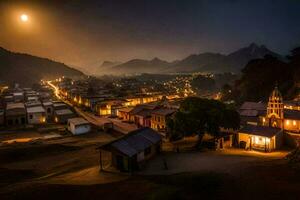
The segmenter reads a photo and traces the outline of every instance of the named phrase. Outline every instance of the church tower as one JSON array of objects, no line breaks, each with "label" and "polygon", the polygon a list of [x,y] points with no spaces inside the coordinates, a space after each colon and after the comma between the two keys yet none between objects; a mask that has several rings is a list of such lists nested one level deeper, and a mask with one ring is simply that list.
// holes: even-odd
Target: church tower
[{"label": "church tower", "polygon": [[284,106],[282,96],[276,85],[269,98],[267,109],[267,117],[269,121],[269,126],[281,128],[283,129],[284,121]]}]

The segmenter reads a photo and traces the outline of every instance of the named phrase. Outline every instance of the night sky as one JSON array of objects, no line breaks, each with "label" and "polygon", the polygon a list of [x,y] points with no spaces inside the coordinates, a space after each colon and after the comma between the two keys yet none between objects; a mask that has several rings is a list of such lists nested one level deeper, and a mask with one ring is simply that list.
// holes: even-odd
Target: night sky
[{"label": "night sky", "polygon": [[[96,0],[69,1],[65,0],[39,1],[26,1],[0,0],[0,46],[15,51],[24,52],[57,60],[72,65],[86,67],[100,65],[103,60],[124,61],[134,58],[143,58],[150,59],[157,57],[168,60],[180,59],[192,53],[213,52],[227,53],[248,45],[252,42],[265,45],[278,53],[287,54],[290,49],[300,44],[300,1],[296,0],[188,0]],[[29,15],[29,22],[25,24],[20,22],[19,16],[22,12]]]}]

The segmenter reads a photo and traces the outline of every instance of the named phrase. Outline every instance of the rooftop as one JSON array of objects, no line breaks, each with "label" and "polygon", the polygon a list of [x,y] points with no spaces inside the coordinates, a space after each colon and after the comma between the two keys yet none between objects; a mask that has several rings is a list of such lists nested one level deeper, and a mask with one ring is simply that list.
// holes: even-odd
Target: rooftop
[{"label": "rooftop", "polygon": [[271,127],[265,126],[257,126],[248,124],[243,127],[243,128],[238,131],[241,133],[246,133],[251,135],[255,135],[267,137],[272,137],[278,133],[282,131],[280,128]]},{"label": "rooftop", "polygon": [[55,113],[57,115],[69,115],[74,113],[69,109],[63,109],[61,110],[56,110]]},{"label": "rooftop", "polygon": [[124,112],[129,113],[132,109],[133,111],[133,107],[127,107],[125,108],[121,108],[117,110],[120,112]]},{"label": "rooftop", "polygon": [[266,110],[267,106],[265,103],[257,102],[244,102],[240,108],[240,110],[255,110],[262,111]]},{"label": "rooftop", "polygon": [[300,120],[300,111],[296,110],[284,109],[284,118],[287,119]]},{"label": "rooftop", "polygon": [[71,123],[75,125],[80,125],[89,124],[89,122],[83,118],[79,117],[75,118],[68,119],[68,123]]},{"label": "rooftop", "polygon": [[56,107],[60,107],[67,106],[67,104],[63,103],[54,103],[53,106]]},{"label": "rooftop", "polygon": [[152,113],[153,114],[167,116],[165,115],[169,115],[177,111],[175,109],[161,108],[162,109],[153,110]]},{"label": "rooftop", "polygon": [[26,102],[25,105],[27,107],[32,107],[42,105],[40,101],[33,101],[31,102]]},{"label": "rooftop", "polygon": [[45,109],[41,106],[34,106],[36,107],[31,107],[27,108],[27,113],[45,113]]},{"label": "rooftop", "polygon": [[161,141],[161,135],[157,132],[150,128],[142,128],[136,130],[129,133],[123,137],[116,140],[105,145],[99,147],[98,149],[104,149],[108,150],[112,148],[115,149],[125,155],[131,157],[143,151],[147,148],[154,144],[156,144]]},{"label": "rooftop", "polygon": [[6,110],[17,109],[25,109],[24,103],[7,103],[7,105]]},{"label": "rooftop", "polygon": [[43,106],[50,106],[54,104],[50,101],[46,102],[43,102]]}]

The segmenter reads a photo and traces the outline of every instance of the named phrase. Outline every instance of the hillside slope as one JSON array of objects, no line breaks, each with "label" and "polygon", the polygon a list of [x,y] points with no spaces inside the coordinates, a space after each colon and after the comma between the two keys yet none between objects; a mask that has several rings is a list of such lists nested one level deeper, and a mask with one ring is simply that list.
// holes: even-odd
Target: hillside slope
[{"label": "hillside slope", "polygon": [[5,49],[0,47],[0,79],[4,82],[10,84],[17,82],[25,86],[30,86],[34,83],[38,83],[42,79],[52,79],[57,78],[63,76],[68,76],[72,77],[85,75],[83,73],[75,69],[68,67],[67,65],[44,58],[42,58],[26,54],[18,53],[11,52]]}]

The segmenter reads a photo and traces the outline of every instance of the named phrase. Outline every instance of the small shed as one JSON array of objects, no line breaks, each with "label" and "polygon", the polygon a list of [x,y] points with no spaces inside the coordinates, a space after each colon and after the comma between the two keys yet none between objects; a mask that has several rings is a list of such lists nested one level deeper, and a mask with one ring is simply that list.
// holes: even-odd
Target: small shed
[{"label": "small shed", "polygon": [[76,118],[74,118],[68,119],[68,129],[72,134],[76,135],[83,134],[87,133],[91,131],[91,124],[86,120],[80,117]]},{"label": "small shed", "polygon": [[69,121],[67,120],[75,117],[76,117],[76,114],[74,113],[69,109],[64,109],[60,110],[55,110],[54,113],[54,120],[56,123],[60,123],[65,124]]},{"label": "small shed", "polygon": [[157,154],[161,151],[162,136],[154,130],[147,127],[145,128],[138,129],[129,133],[123,137],[104,145],[97,148],[100,152],[100,169],[103,170],[102,161],[101,150],[109,151],[111,154],[111,165],[120,171],[131,172],[135,170],[141,169],[145,162]]}]

